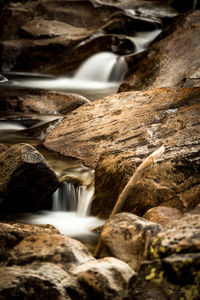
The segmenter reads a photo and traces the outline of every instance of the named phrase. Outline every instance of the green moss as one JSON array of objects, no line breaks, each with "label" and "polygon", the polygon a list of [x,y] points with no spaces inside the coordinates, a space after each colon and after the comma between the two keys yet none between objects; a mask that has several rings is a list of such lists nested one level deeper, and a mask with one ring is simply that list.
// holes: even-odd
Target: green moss
[{"label": "green moss", "polygon": [[150,274],[145,277],[145,280],[152,280],[156,275],[156,271],[155,273],[156,269],[157,268],[152,268]]}]

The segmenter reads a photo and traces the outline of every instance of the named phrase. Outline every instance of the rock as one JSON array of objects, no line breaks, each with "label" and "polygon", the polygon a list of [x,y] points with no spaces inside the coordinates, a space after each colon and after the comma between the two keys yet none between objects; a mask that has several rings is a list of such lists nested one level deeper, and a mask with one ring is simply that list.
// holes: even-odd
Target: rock
[{"label": "rock", "polygon": [[163,226],[169,225],[167,224],[171,222],[171,221],[176,220],[180,218],[182,214],[181,213],[178,209],[172,207],[158,206],[159,207],[154,207],[148,210],[142,217],[152,222],[155,222]]},{"label": "rock", "polygon": [[195,211],[187,214],[183,215],[183,217],[177,220],[172,222],[167,226],[159,233],[156,236],[149,245],[149,259],[155,259],[162,258],[173,254],[196,253],[200,251],[200,209],[196,209]]},{"label": "rock", "polygon": [[20,29],[23,36],[30,38],[47,38],[61,36],[66,36],[73,40],[78,39],[78,40],[83,39],[91,35],[94,31],[91,31],[85,28],[77,27],[75,27],[69,24],[62,22],[54,20],[46,20],[38,18],[35,18],[21,27]]},{"label": "rock", "polygon": [[0,172],[2,175],[0,182],[1,213],[5,212],[9,213],[14,212],[33,211],[39,209],[40,205],[46,200],[49,199],[58,186],[58,180],[56,174],[43,157],[35,148],[27,144],[17,144],[0,154]]},{"label": "rock", "polygon": [[79,266],[75,268],[73,272],[77,277],[77,279],[81,286],[87,294],[89,299],[106,299],[104,300],[113,299],[119,300],[124,299],[131,299],[127,294],[127,284],[130,278],[135,272],[125,263],[119,260],[114,258],[109,257],[94,261],[88,262]]},{"label": "rock", "polygon": [[53,226],[51,225],[24,224],[22,223],[0,223],[0,260],[1,262],[6,260],[7,259],[9,255],[9,251],[21,241],[21,240],[30,235],[39,235],[43,233],[55,234],[60,232]]},{"label": "rock", "polygon": [[61,92],[57,91],[35,90],[31,90],[16,88],[12,89],[2,89],[0,97],[0,111],[12,113],[15,112],[47,114],[66,114],[71,111],[84,104],[89,102],[89,100],[82,96],[74,94]]},{"label": "rock", "polygon": [[196,210],[171,223],[153,238],[149,246],[149,256],[150,260],[142,263],[137,276],[132,277],[129,283],[129,291],[132,296],[132,299],[154,299],[158,300],[177,299],[198,299],[200,288],[199,274],[200,260],[200,255],[199,251],[200,245],[199,241],[200,231],[199,221],[200,217],[200,209],[196,209]]},{"label": "rock", "polygon": [[129,213],[120,213],[115,215],[107,221],[103,227],[101,235],[102,241],[108,250],[109,254],[125,262],[131,266],[134,270],[138,270],[139,267],[142,261],[145,260],[146,254],[146,248],[148,244],[150,238],[154,236],[160,231],[162,227],[155,223],[148,221],[133,214]]},{"label": "rock", "polygon": [[0,267],[0,272],[5,276],[1,276],[0,283],[0,299],[40,299],[59,300],[82,299],[87,299],[83,292],[80,289],[74,277],[66,272],[60,267],[54,264],[50,263],[37,262],[30,265],[21,267],[22,266],[18,266]]},{"label": "rock", "polygon": [[0,144],[0,154],[8,150],[8,147],[4,144]]},{"label": "rock", "polygon": [[33,262],[49,262],[60,265],[60,266],[67,271],[71,268],[89,261],[94,261],[94,259],[85,246],[76,240],[60,234],[53,234],[42,233],[30,235],[25,238],[19,243],[10,251],[10,255],[8,261],[9,264],[22,265],[26,264],[30,264]]},{"label": "rock", "polygon": [[[92,213],[104,217],[108,217],[120,193],[140,163],[151,153],[161,145],[165,145],[166,150],[163,156],[148,169],[127,198],[123,210],[131,212],[141,216],[150,208],[160,205],[174,207],[184,212],[196,206],[199,202],[200,189],[199,180],[199,126],[197,122],[200,108],[199,101],[200,87],[194,88],[166,88],[116,94],[83,106],[70,113],[45,139],[44,146],[65,156],[73,157],[82,160],[85,165],[95,169],[96,196],[92,205]],[[78,123],[80,130],[76,129]]]},{"label": "rock", "polygon": [[127,77],[120,87],[121,92],[133,90],[146,90],[152,88],[157,88],[169,86],[179,87],[183,86],[185,81],[193,74],[199,71],[200,66],[199,63],[200,35],[199,37],[200,19],[200,11],[195,11],[180,16],[175,19],[174,22],[165,28],[157,40],[144,52],[137,55],[127,57],[127,62],[129,66],[129,73]]}]

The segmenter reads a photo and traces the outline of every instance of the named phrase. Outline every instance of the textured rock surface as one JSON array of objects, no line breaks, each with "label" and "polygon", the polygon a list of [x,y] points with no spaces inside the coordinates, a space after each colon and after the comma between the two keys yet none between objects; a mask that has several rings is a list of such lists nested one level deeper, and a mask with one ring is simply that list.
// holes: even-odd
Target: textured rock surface
[{"label": "textured rock surface", "polygon": [[200,27],[200,12],[197,11],[189,14],[179,16],[174,22],[164,29],[158,41],[154,42],[148,50],[138,55],[126,58],[128,59],[130,71],[126,79],[120,88],[121,92],[133,90],[144,90],[152,88],[156,88],[170,86],[184,86],[185,80],[190,79],[190,86],[192,85],[192,79],[194,79],[193,85],[195,86],[196,80],[200,78],[200,63],[199,59],[200,47],[200,37],[199,33]]},{"label": "textured rock surface", "polygon": [[200,255],[199,251],[200,245],[200,225],[200,210],[196,209],[195,211],[185,215],[180,219],[171,223],[165,228],[151,241],[149,249],[149,258],[153,260],[143,262],[137,276],[132,277],[129,283],[130,293],[133,299],[150,299],[162,300],[173,299],[190,299],[195,300],[199,298],[200,286],[200,276],[199,272],[200,262]]},{"label": "textured rock surface", "polygon": [[104,244],[108,250],[110,255],[115,257],[125,262],[131,266],[134,270],[138,269],[142,261],[145,260],[147,254],[146,249],[150,238],[154,236],[160,231],[162,227],[155,223],[148,221],[133,214],[127,213],[121,213],[114,216],[105,223],[102,230],[101,237]]},{"label": "textured rock surface", "polygon": [[[108,216],[118,196],[134,172],[135,168],[151,153],[161,145],[165,145],[166,150],[163,156],[145,172],[143,177],[129,195],[123,209],[136,214],[143,215],[149,208],[160,205],[171,206],[186,212],[191,207],[195,207],[199,201],[200,188],[199,183],[199,126],[198,121],[200,106],[199,101],[200,87],[188,89],[172,88],[153,89],[143,92],[133,92],[116,94],[83,106],[70,113],[47,137],[44,146],[63,155],[80,159],[88,166],[96,168],[96,196],[92,208],[93,214],[99,214],[103,216]],[[80,130],[76,127],[78,123]]]},{"label": "textured rock surface", "polygon": [[159,206],[158,207],[154,207],[148,210],[142,217],[152,222],[154,222],[158,223],[163,226],[169,225],[167,224],[170,222],[179,219],[182,215],[180,211],[175,208],[171,207]]},{"label": "textured rock surface", "polygon": [[48,234],[43,233],[31,235],[25,238],[19,243],[10,251],[9,264],[13,264],[20,265],[29,264],[33,262],[40,261],[50,262],[61,265],[67,271],[72,267],[92,260],[93,262],[94,259],[85,246],[76,240],[60,234]]},{"label": "textured rock surface", "polygon": [[74,273],[77,277],[78,281],[84,290],[88,295],[88,299],[104,299],[106,300],[111,299],[115,299],[119,300],[124,299],[131,299],[127,293],[127,284],[131,276],[136,273],[125,263],[117,259],[109,257],[110,258],[105,258],[98,260],[89,262],[81,265],[74,269]]},{"label": "textured rock surface", "polygon": [[80,289],[76,281],[73,276],[66,272],[60,267],[54,264],[50,263],[43,263],[37,262],[30,265],[24,266],[23,267],[19,266],[0,267],[0,272],[6,276],[1,276],[0,283],[0,299],[31,299],[35,300],[40,299],[59,300],[82,299],[87,299],[83,292]]},{"label": "textured rock surface", "polygon": [[49,199],[58,186],[58,180],[56,174],[43,157],[35,148],[27,144],[17,144],[0,154],[0,171],[1,175],[0,186],[1,212],[19,212],[37,210],[45,200]]},{"label": "textured rock surface", "polygon": [[18,223],[8,223],[2,222],[4,223],[0,223],[0,261],[6,260],[7,259],[9,255],[9,251],[21,241],[21,240],[30,235],[39,235],[43,233],[45,233],[54,234],[59,233],[57,229],[51,225],[38,225],[36,224],[34,225]]},{"label": "textured rock surface", "polygon": [[56,114],[54,113],[66,114],[71,111],[84,104],[90,101],[79,95],[61,92],[55,91],[36,90],[18,89],[7,89],[2,89],[0,97],[0,111],[5,113],[5,112],[9,113],[18,112],[30,113],[49,114]]}]

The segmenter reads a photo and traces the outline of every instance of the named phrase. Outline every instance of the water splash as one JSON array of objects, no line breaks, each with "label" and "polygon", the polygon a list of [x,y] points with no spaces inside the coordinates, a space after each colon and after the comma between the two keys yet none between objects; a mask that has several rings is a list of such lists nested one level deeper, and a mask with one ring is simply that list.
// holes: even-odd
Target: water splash
[{"label": "water splash", "polygon": [[145,50],[152,41],[161,33],[161,29],[156,29],[156,30],[149,32],[139,32],[133,37],[129,37],[130,40],[134,43],[136,48],[135,53],[138,53]]}]

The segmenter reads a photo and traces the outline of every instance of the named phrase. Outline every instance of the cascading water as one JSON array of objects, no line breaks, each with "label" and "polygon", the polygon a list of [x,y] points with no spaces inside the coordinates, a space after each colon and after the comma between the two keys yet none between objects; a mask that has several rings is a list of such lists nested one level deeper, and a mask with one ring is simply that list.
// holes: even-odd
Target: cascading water
[{"label": "cascading water", "polygon": [[19,221],[34,224],[52,224],[63,234],[86,241],[89,240],[90,244],[93,239],[97,239],[95,233],[91,231],[91,229],[101,225],[105,222],[95,217],[89,216],[90,208],[92,200],[94,193],[94,185],[86,186],[76,186],[72,183],[63,181],[65,182],[61,182],[60,186],[53,196],[52,207],[52,211],[41,211],[37,213],[33,214],[27,214],[17,220]]},{"label": "cascading water", "polygon": [[[100,52],[90,57],[77,69],[72,77],[64,77],[40,79],[31,77],[26,79],[17,77],[17,73],[15,76],[15,80],[11,83],[14,87],[33,88],[53,90],[58,90],[80,94],[92,100],[98,98],[117,92],[119,86],[127,69],[127,65],[124,58],[110,52]],[[115,75],[113,75],[113,69],[116,69]]]}]

